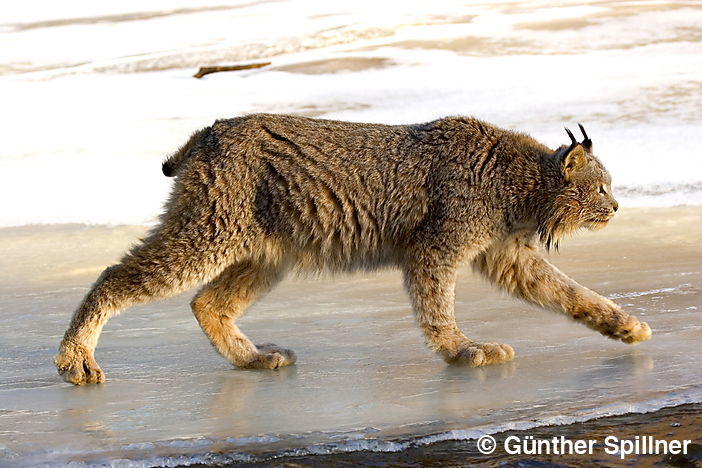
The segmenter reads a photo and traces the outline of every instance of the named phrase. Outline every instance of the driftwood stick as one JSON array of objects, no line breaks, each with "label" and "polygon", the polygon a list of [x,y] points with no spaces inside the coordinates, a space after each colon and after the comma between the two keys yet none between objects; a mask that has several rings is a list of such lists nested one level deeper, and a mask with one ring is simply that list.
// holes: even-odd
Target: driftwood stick
[{"label": "driftwood stick", "polygon": [[200,67],[197,73],[193,76],[198,79],[212,73],[230,71],[234,71],[252,69],[261,68],[267,66],[271,64],[271,62],[263,62],[259,63],[254,63],[241,65],[223,66]]}]

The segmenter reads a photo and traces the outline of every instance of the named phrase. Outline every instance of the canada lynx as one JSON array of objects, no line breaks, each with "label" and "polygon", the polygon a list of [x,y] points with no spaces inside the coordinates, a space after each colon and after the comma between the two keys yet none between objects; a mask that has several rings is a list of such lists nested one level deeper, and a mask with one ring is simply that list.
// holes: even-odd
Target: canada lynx
[{"label": "canada lynx", "polygon": [[555,249],[563,236],[582,227],[597,229],[603,227],[618,209],[610,190],[610,176],[592,152],[592,143],[581,126],[584,139],[580,144],[568,130],[571,143],[554,151],[525,135],[504,130],[472,118],[450,117],[423,124],[394,126],[311,119],[293,116],[260,114],[219,121],[197,133],[162,165],[165,175],[178,176],[159,225],[118,263],[104,271],[76,311],[54,361],[64,380],[76,384],[104,382],[104,375],[92,356],[102,328],[110,317],[132,304],[173,295],[199,284],[207,283],[191,303],[195,317],[219,353],[240,368],[275,368],[295,363],[295,353],[272,344],[254,345],[234,323],[250,305],[277,284],[290,269],[345,271],[393,266],[401,268],[417,321],[429,346],[450,363],[478,366],[513,360],[514,353],[510,345],[473,342],[458,329],[454,314],[454,290],[457,267],[464,261],[501,288],[522,299],[560,312],[607,336],[630,344],[650,338],[650,328],[610,301],[568,278],[540,254],[539,244]]}]

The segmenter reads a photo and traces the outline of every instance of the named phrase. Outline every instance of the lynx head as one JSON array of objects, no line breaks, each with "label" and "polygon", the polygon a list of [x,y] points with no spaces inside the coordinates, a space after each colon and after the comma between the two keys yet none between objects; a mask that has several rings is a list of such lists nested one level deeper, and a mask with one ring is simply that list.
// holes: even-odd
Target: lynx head
[{"label": "lynx head", "polygon": [[611,176],[601,163],[593,154],[593,146],[582,125],[578,124],[585,140],[581,142],[577,141],[570,130],[565,129],[571,140],[570,146],[561,146],[552,156],[558,168],[555,193],[547,213],[543,213],[539,223],[539,232],[540,238],[548,250],[553,246],[557,251],[559,241],[562,236],[583,227],[593,230],[602,229],[614,215],[618,208],[618,204],[611,194]]}]

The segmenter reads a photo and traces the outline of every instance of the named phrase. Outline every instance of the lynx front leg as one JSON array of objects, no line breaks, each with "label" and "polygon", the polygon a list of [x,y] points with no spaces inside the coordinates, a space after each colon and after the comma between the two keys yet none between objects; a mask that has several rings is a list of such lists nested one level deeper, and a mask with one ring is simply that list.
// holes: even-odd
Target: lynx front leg
[{"label": "lynx front leg", "polygon": [[491,281],[512,294],[529,302],[561,312],[608,337],[628,343],[634,343],[650,339],[651,331],[647,323],[641,322],[635,317],[624,312],[615,303],[582,286],[564,274],[539,254],[538,249],[527,240],[522,238],[515,238],[495,246],[475,259],[473,263],[474,269],[480,272]]},{"label": "lynx front leg", "polygon": [[297,359],[293,351],[270,344],[254,345],[240,330],[235,323],[236,319],[244,314],[248,306],[268,291],[282,278],[283,274],[280,267],[256,265],[250,262],[243,262],[229,267],[217,278],[201,290],[191,303],[193,312],[203,330],[219,353],[236,366],[242,368],[263,368],[272,369],[293,364]]},{"label": "lynx front leg", "polygon": [[458,327],[455,319],[454,304],[456,269],[455,262],[448,262],[443,258],[438,258],[434,255],[425,255],[417,251],[404,267],[405,282],[413,307],[417,321],[424,332],[429,347],[440,354],[446,362],[474,367],[510,361],[514,358],[514,352],[509,345],[491,343],[481,344],[468,339]]}]

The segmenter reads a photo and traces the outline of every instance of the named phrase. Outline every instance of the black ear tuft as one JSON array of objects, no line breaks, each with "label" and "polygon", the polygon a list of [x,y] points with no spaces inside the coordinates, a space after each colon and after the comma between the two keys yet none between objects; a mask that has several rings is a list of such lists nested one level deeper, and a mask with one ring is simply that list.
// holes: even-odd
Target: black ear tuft
[{"label": "black ear tuft", "polygon": [[572,132],[566,127],[564,127],[567,133],[571,140],[571,147],[573,147],[577,145],[578,143]]},{"label": "black ear tuft", "polygon": [[587,151],[591,153],[593,145],[592,146],[592,141],[588,136],[583,126],[579,123],[578,124],[578,125],[582,134],[584,138],[582,145]]}]

